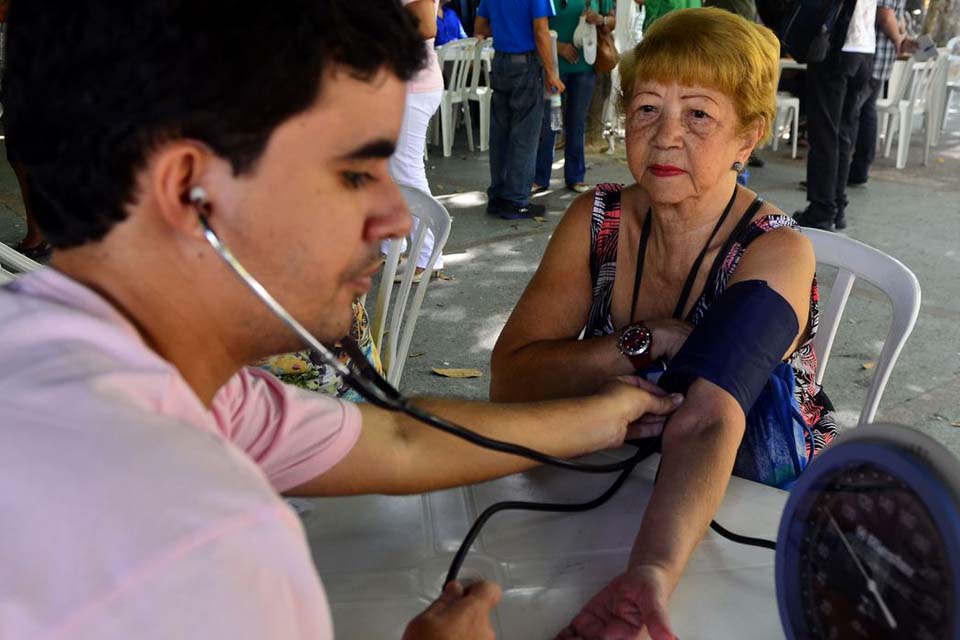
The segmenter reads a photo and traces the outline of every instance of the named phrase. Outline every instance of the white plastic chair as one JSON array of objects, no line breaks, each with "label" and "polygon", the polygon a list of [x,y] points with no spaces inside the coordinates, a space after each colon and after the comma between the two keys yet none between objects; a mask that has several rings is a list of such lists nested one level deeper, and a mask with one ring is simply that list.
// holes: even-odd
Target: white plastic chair
[{"label": "white plastic chair", "polygon": [[23,273],[35,270],[41,268],[41,264],[21,254],[12,248],[4,244],[0,243],[0,267],[11,273]]},{"label": "white plastic chair", "polygon": [[917,320],[921,302],[921,289],[916,276],[902,262],[876,249],[848,237],[821,230],[804,228],[803,233],[812,241],[818,263],[836,267],[838,272],[828,299],[822,308],[819,332],[813,341],[819,362],[816,380],[817,384],[822,383],[841,318],[855,280],[860,278],[879,288],[890,300],[892,307],[892,319],[857,425],[873,423],[882,396],[893,368]]},{"label": "white plastic chair", "polygon": [[12,280],[16,277],[16,274],[11,273],[7,271],[0,267],[0,286]]},{"label": "white plastic chair", "polygon": [[[387,380],[395,386],[399,385],[416,322],[434,267],[442,252],[449,235],[451,219],[445,207],[427,193],[407,186],[400,186],[404,198],[412,216],[419,221],[417,231],[408,246],[408,256],[419,256],[428,229],[433,233],[435,240],[433,250],[412,299],[410,295],[415,271],[415,258],[408,261],[395,300],[393,294],[394,281],[400,257],[401,242],[397,240],[391,241],[378,291],[375,311],[371,327],[372,337],[380,352]],[[389,316],[389,327],[385,322]]]},{"label": "white plastic chair", "polygon": [[[925,141],[924,166],[927,162],[932,136],[932,128],[929,110],[929,90],[937,62],[936,58],[922,62],[914,62],[908,73],[909,91],[907,98],[894,101],[891,96],[889,104],[885,101],[882,105],[878,99],[878,112],[890,117],[885,134],[885,146],[884,157],[889,157],[893,140],[893,132],[897,133],[898,142],[896,166],[898,170],[905,168],[915,120],[922,117],[924,123]],[[906,92],[906,86],[902,86],[903,96]]]},{"label": "white plastic chair", "polygon": [[[467,96],[467,91],[470,80],[470,72],[474,65],[477,38],[467,38],[449,42],[438,49],[437,54],[441,68],[445,68],[447,62],[451,63],[451,71],[447,85],[443,92],[439,112],[439,132],[442,136],[444,157],[451,157],[453,142],[457,120],[456,115],[462,112],[466,125],[469,149],[474,150],[472,122]],[[434,144],[438,143],[436,127],[434,128]]]},{"label": "white plastic chair", "polygon": [[[479,147],[480,151],[486,151],[489,146],[491,108],[493,91],[489,81],[489,73],[485,70],[484,61],[489,58],[485,53],[488,49],[492,49],[492,42],[488,39],[476,44],[473,65],[471,72],[470,83],[466,90],[467,104],[466,108],[469,113],[469,100],[478,102],[480,121],[480,134]],[[481,74],[486,76],[486,86],[480,86]]]},{"label": "white plastic chair", "polygon": [[899,102],[904,96],[909,83],[909,68],[913,65],[911,60],[896,60],[893,64],[890,76],[887,82],[885,94],[878,99],[876,105],[880,121],[877,132],[877,148],[882,148],[882,143],[886,141],[890,118],[896,113]]},{"label": "white plastic chair", "polygon": [[778,92],[776,98],[776,115],[773,130],[772,149],[776,152],[785,127],[791,127],[792,152],[792,158],[796,159],[797,155],[799,124],[799,113],[800,103],[799,98],[783,92]]},{"label": "white plastic chair", "polygon": [[945,123],[947,107],[948,91],[948,79],[951,62],[948,48],[939,48],[936,66],[929,86],[930,124],[927,133],[933,146],[939,145],[941,132]]}]

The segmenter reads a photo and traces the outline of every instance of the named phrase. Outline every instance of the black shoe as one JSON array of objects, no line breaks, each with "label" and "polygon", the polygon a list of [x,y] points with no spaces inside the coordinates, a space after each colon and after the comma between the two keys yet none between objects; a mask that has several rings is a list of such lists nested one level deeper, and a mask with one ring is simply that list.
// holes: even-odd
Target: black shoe
[{"label": "black shoe", "polygon": [[502,208],[508,202],[501,198],[497,197],[489,200],[486,208],[487,215],[499,215]]},{"label": "black shoe", "polygon": [[520,205],[510,202],[505,201],[500,206],[498,213],[501,218],[507,220],[529,219],[534,217],[543,215],[546,210],[544,205],[529,203],[524,205]]},{"label": "black shoe", "polygon": [[841,209],[838,212],[834,220],[834,225],[836,230],[842,230],[847,228],[847,224],[845,216],[845,210]]},{"label": "black shoe", "polygon": [[747,163],[749,167],[756,168],[761,168],[765,166],[765,162],[758,156],[752,153],[749,158]]},{"label": "black shoe", "polygon": [[21,246],[16,247],[16,250],[26,257],[37,262],[46,263],[50,258],[52,254],[52,247],[47,241],[41,241],[40,243],[31,247],[25,248]]},{"label": "black shoe", "polygon": [[867,180],[860,181],[848,180],[847,185],[848,187],[859,188],[863,188],[867,186]]},{"label": "black shoe", "polygon": [[832,221],[828,220],[824,221],[820,220],[811,220],[807,210],[801,210],[794,213],[793,218],[799,225],[803,227],[814,228],[829,231],[834,231],[834,225]]}]

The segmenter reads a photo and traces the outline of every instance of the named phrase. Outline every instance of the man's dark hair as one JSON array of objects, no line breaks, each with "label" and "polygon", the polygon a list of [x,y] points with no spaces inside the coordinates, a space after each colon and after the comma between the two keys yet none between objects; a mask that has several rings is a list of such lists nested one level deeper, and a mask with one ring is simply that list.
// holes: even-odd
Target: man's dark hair
[{"label": "man's dark hair", "polygon": [[4,122],[10,153],[25,168],[32,208],[47,239],[56,247],[67,248],[100,239],[126,215],[125,207],[135,200],[135,175],[159,143],[180,138],[196,139],[230,162],[236,175],[252,170],[276,126],[312,105],[320,94],[323,72],[335,64],[366,80],[384,68],[406,82],[423,65],[426,53],[414,19],[396,0],[31,0],[14,0],[9,14],[6,71],[3,82]]}]

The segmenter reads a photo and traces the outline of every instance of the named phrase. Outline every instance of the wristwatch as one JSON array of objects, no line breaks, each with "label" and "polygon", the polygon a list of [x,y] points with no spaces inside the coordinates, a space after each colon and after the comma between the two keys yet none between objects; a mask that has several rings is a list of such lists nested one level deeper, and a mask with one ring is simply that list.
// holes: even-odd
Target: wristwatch
[{"label": "wristwatch", "polygon": [[645,369],[652,363],[651,355],[653,338],[652,333],[643,323],[633,323],[623,328],[619,334],[618,343],[619,352],[629,359],[635,370]]}]

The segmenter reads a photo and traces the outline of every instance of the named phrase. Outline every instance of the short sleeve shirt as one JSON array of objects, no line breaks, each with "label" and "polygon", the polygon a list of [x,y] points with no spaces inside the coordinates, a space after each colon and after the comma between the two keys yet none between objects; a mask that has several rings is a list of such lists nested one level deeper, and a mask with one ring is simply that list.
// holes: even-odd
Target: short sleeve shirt
[{"label": "short sleeve shirt", "polygon": [[647,0],[644,4],[646,13],[643,28],[644,32],[658,19],[674,10],[690,8],[701,8],[701,0]]},{"label": "short sleeve shirt", "polygon": [[528,53],[536,50],[533,26],[533,20],[555,15],[553,0],[481,0],[477,13],[478,16],[489,20],[494,41],[494,47],[497,52],[508,53]]},{"label": "short sleeve shirt", "polygon": [[209,408],[202,404],[175,367],[148,348],[132,325],[98,294],[52,269],[42,269],[0,287],[0,470],[2,524],[0,528],[0,638],[142,639],[273,638],[330,639],[333,633],[328,605],[298,518],[277,494],[325,472],[345,457],[360,436],[360,413],[355,405],[287,386],[260,369],[242,369],[217,392]]},{"label": "short sleeve shirt", "polygon": [[[574,33],[579,23],[580,16],[585,10],[588,0],[568,0],[565,7],[562,1],[557,6],[557,13],[550,21],[550,28],[558,33],[558,42],[572,43]],[[561,57],[558,58],[559,72],[564,74],[571,73],[580,73],[590,71],[593,67],[585,61],[582,50],[579,50],[580,57],[576,63],[571,64]],[[613,8],[613,0],[589,0],[592,8],[602,15],[607,15]]]}]

